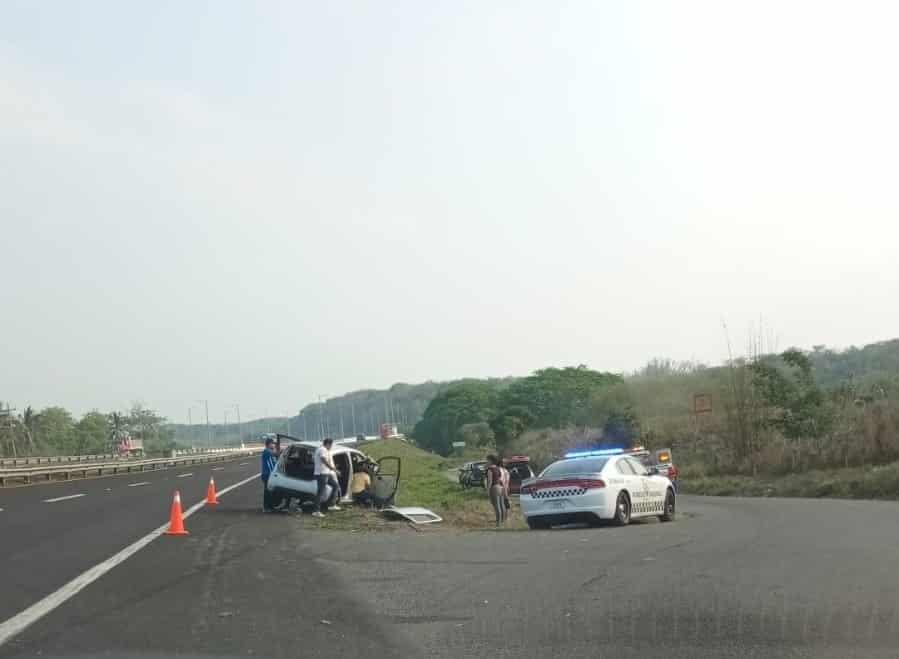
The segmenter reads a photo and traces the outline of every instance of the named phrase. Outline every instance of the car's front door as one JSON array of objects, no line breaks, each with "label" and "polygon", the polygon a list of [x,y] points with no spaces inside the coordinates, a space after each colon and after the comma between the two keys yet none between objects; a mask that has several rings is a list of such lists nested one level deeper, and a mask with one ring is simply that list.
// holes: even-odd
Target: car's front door
[{"label": "car's front door", "polygon": [[659,486],[660,480],[653,477],[648,468],[639,461],[633,458],[628,458],[628,461],[637,475],[640,482],[643,493],[644,499],[646,505],[642,507],[643,514],[650,515],[661,513],[664,505],[665,489]]},{"label": "car's front door", "polygon": [[382,506],[391,505],[395,497],[398,487],[401,469],[401,461],[399,457],[387,456],[377,461],[378,468],[373,483],[373,495],[376,505]]}]

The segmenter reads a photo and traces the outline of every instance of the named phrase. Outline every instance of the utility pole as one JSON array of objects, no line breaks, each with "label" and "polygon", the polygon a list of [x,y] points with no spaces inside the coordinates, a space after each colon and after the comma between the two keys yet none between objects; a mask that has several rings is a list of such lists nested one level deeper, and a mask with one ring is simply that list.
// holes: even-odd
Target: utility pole
[{"label": "utility pole", "polygon": [[289,437],[290,433],[290,417],[289,410],[286,415],[287,419],[286,424],[286,433]]},{"label": "utility pole", "polygon": [[224,420],[223,431],[224,439],[223,443],[227,445],[227,435],[228,415],[227,408],[224,412]]},{"label": "utility pole", "polygon": [[303,424],[303,439],[304,441],[308,441],[307,427],[306,422],[306,418],[303,410],[301,410],[299,414],[302,420]]},{"label": "utility pole", "polygon": [[343,408],[342,404],[338,404],[339,413],[340,417],[340,431],[341,439],[345,438],[344,428],[343,415]]},{"label": "utility pole", "polygon": [[324,441],[323,440],[325,436],[324,431],[324,425],[323,414],[324,406],[322,402],[323,397],[320,393],[318,396],[319,402],[319,421],[320,441]]},{"label": "utility pole", "polygon": [[351,408],[352,422],[353,434],[354,438],[358,434],[356,425],[356,421],[354,401],[351,398]]},{"label": "utility pole", "polygon": [[243,444],[242,429],[242,424],[240,414],[239,404],[235,402],[235,406],[237,415],[238,425],[239,439],[239,443]]},{"label": "utility pole", "polygon": [[195,403],[204,403],[205,408],[205,412],[207,435],[207,448],[211,447],[212,441],[212,431],[210,426],[209,411],[208,400],[196,400]]}]

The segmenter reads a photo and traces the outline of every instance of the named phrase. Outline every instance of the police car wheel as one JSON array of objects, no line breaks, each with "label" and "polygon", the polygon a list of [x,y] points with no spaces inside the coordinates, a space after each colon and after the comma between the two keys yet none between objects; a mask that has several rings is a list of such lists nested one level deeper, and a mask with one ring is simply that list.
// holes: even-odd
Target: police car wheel
[{"label": "police car wheel", "polygon": [[675,506],[675,497],[673,492],[670,488],[666,494],[664,506],[664,513],[659,516],[660,521],[665,522],[674,521],[676,513]]},{"label": "police car wheel", "polygon": [[615,515],[614,520],[617,525],[622,526],[626,525],[630,522],[631,508],[631,503],[627,493],[623,491],[619,493],[616,503]]}]

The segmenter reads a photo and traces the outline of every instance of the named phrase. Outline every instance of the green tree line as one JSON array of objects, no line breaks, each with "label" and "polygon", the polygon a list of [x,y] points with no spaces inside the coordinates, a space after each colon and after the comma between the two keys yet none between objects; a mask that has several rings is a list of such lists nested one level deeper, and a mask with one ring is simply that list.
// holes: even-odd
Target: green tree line
[{"label": "green tree line", "polygon": [[126,413],[90,411],[77,419],[65,408],[53,406],[35,410],[29,406],[20,412],[9,411],[0,416],[0,452],[5,458],[33,455],[69,455],[102,454],[114,452],[124,434],[142,440],[145,452],[149,454],[161,454],[175,447],[173,431],[165,425],[165,418],[136,402]]}]

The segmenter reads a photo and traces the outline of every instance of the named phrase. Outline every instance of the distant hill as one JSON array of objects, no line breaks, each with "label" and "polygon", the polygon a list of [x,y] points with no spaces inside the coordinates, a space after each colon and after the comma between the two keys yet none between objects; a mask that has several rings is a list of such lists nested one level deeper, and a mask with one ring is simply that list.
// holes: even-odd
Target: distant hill
[{"label": "distant hill", "polygon": [[[382,423],[396,423],[400,432],[408,434],[419,420],[428,404],[438,393],[455,384],[468,381],[468,379],[442,382],[430,381],[418,384],[397,383],[386,389],[365,389],[330,398],[320,403],[311,403],[302,408],[300,414],[292,417],[273,417],[245,422],[239,430],[238,424],[211,424],[208,433],[205,424],[171,424],[179,442],[203,446],[210,435],[213,439],[212,443],[220,445],[255,440],[261,433],[270,432],[286,433],[299,438],[320,439],[323,430],[325,436],[347,437],[359,434],[376,435]],[[487,381],[499,387],[508,385],[515,378],[492,378]]]},{"label": "distant hill", "polygon": [[[408,434],[421,418],[429,402],[438,394],[454,384],[475,381],[475,378],[441,382],[430,381],[419,384],[396,383],[387,389],[365,389],[330,398],[323,402],[307,404],[299,415],[291,417],[273,417],[245,422],[239,434],[237,424],[211,424],[208,434],[205,425],[172,424],[179,442],[203,446],[211,434],[213,445],[252,440],[265,432],[279,432],[317,440],[324,430],[324,436],[344,437],[359,434],[376,435],[381,423],[396,423],[400,431]],[[625,378],[636,397],[641,416],[652,418],[687,413],[691,395],[699,392],[718,389],[725,384],[726,374],[721,366],[710,367],[655,358],[639,371]],[[834,351],[822,345],[814,346],[810,352],[817,380],[824,389],[834,389],[851,380],[860,391],[870,392],[874,386],[893,393],[899,391],[899,338],[863,346]],[[487,382],[499,388],[508,386],[519,378],[489,378]]]}]

